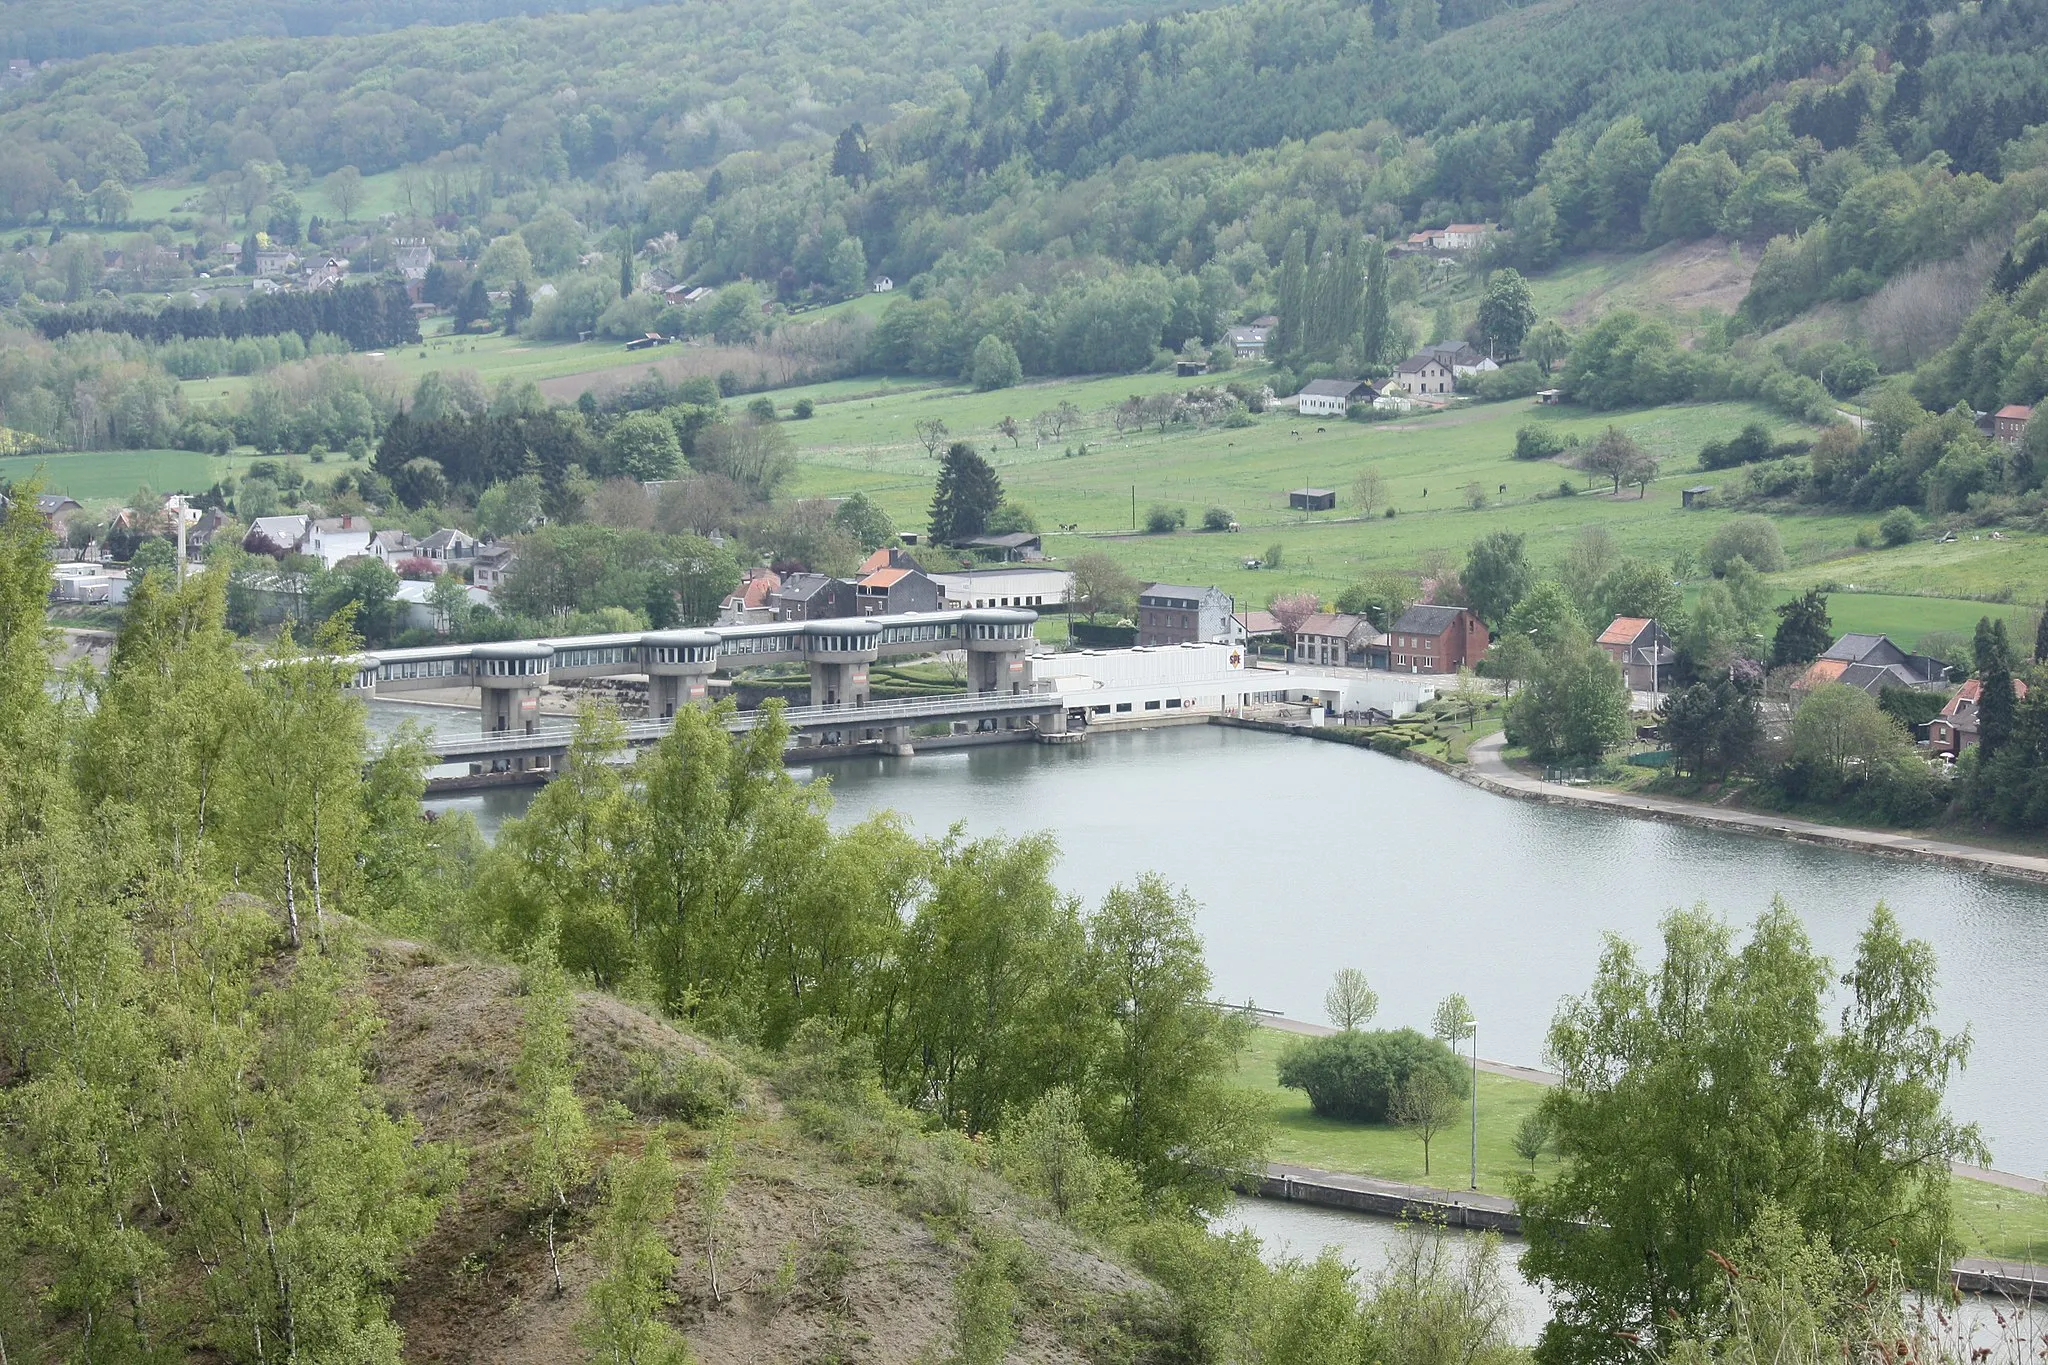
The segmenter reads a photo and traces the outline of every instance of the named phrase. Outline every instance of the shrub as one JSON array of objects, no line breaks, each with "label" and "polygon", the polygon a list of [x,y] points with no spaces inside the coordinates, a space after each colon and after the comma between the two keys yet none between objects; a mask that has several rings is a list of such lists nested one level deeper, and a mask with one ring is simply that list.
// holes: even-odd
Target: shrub
[{"label": "shrub", "polygon": [[809,420],[814,414],[814,405],[813,400],[807,398],[797,399],[792,408],[792,418],[799,420]]},{"label": "shrub", "polygon": [[1279,543],[1275,543],[1267,547],[1262,558],[1263,566],[1269,569],[1276,569],[1282,566],[1283,558],[1283,546]]},{"label": "shrub", "polygon": [[1859,527],[1855,534],[1854,541],[1855,546],[1860,549],[1869,549],[1875,547],[1879,541],[1879,528],[1872,524],[1866,524]]},{"label": "shrub", "polygon": [[774,422],[778,417],[773,399],[763,396],[751,400],[747,405],[747,413],[760,423]]},{"label": "shrub", "polygon": [[1146,511],[1144,525],[1148,534],[1170,534],[1186,525],[1186,509],[1169,507],[1163,504],[1155,504]]},{"label": "shrub", "polygon": [[1721,577],[1731,562],[1739,556],[1760,572],[1776,572],[1786,568],[1786,559],[1777,527],[1763,516],[1744,516],[1722,526],[1709,540],[1704,553],[1705,564],[1714,576]]},{"label": "shrub", "polygon": [[1488,401],[1530,397],[1546,384],[1545,378],[1534,363],[1526,361],[1516,361],[1503,366],[1496,371],[1481,374],[1474,379],[1473,387],[1479,397]]},{"label": "shrub", "polygon": [[1383,515],[1385,519],[1392,519],[1396,517],[1397,511],[1395,507],[1389,505],[1385,510]]},{"label": "shrub", "polygon": [[1901,506],[1894,508],[1883,517],[1878,524],[1878,535],[1885,547],[1897,547],[1909,543],[1919,535],[1919,519],[1910,508]]},{"label": "shrub", "polygon": [[1562,453],[1567,445],[1558,433],[1546,426],[1530,424],[1517,429],[1513,458],[1520,460],[1538,460],[1552,458]]},{"label": "shrub", "polygon": [[1304,1041],[1289,1048],[1280,1059],[1277,1078],[1282,1086],[1305,1091],[1317,1116],[1363,1122],[1385,1122],[1395,1091],[1412,1076],[1423,1069],[1437,1073],[1453,1095],[1468,1094],[1468,1075],[1446,1044],[1411,1029],[1343,1033]]},{"label": "shrub", "polygon": [[972,352],[969,377],[976,390],[987,391],[1011,387],[1020,382],[1022,375],[1019,357],[1009,342],[992,333],[982,338]]},{"label": "shrub", "polygon": [[1567,498],[1577,496],[1579,491],[1576,485],[1569,479],[1560,481],[1557,491],[1558,496]]},{"label": "shrub", "polygon": [[1220,507],[1210,507],[1203,513],[1202,528],[1207,531],[1228,531],[1234,519],[1233,515],[1228,509]]}]

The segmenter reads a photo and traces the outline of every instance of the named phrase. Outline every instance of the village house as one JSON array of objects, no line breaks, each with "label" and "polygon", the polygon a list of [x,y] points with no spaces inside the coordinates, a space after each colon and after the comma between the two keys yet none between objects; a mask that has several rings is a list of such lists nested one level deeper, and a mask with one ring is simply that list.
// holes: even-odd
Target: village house
[{"label": "village house", "polygon": [[917,568],[894,567],[882,569],[862,577],[854,584],[859,615],[887,615],[937,611],[942,591],[934,580]]},{"label": "village house", "polygon": [[887,276],[878,276],[872,281],[871,292],[879,294],[892,292],[895,286],[893,280]]},{"label": "village house", "polygon": [[1806,691],[1830,683],[1843,683],[1876,696],[1889,687],[1925,690],[1947,685],[1947,663],[1941,659],[1907,652],[1881,634],[1847,633],[1840,637],[1793,685],[1795,691]]},{"label": "village house", "polygon": [[290,275],[298,265],[300,258],[293,252],[283,247],[265,247],[257,249],[256,258],[256,273],[259,278],[274,280]]},{"label": "village house", "polygon": [[402,238],[392,240],[392,264],[402,278],[410,282],[424,282],[428,269],[434,264],[434,252],[431,243],[421,238]]},{"label": "village house", "polygon": [[346,559],[368,554],[370,541],[373,533],[367,517],[355,515],[312,520],[298,548],[298,553],[320,560],[324,567],[331,569]]},{"label": "village house", "polygon": [[1232,643],[1237,635],[1233,598],[1218,589],[1158,583],[1143,589],[1139,597],[1138,646],[1153,646],[1210,642]]},{"label": "village house", "polygon": [[1321,666],[1360,667],[1384,666],[1388,637],[1373,627],[1369,619],[1361,615],[1318,613],[1305,619],[1294,634],[1289,655],[1291,662]]},{"label": "village house", "polygon": [[885,546],[872,551],[855,572],[856,580],[863,579],[870,575],[888,569],[908,568],[925,573],[924,566],[905,550],[896,546]]},{"label": "village house", "polygon": [[1228,328],[1225,341],[1230,347],[1234,358],[1238,360],[1259,361],[1265,357],[1269,331],[1268,327],[1254,325]]},{"label": "village house", "polygon": [[[966,570],[936,571],[929,575],[941,589],[943,610],[997,607],[1027,607],[1037,609],[1066,605],[1071,595],[1072,575],[1068,571],[1041,567],[1008,566]],[[907,555],[902,558],[914,565]]]},{"label": "village house", "polygon": [[2026,425],[2032,416],[2032,410],[2029,406],[2015,404],[2006,406],[1995,412],[1993,420],[1993,434],[1998,441],[2008,445],[2017,445],[2023,437]]},{"label": "village house", "polygon": [[1450,366],[1441,362],[1433,353],[1421,352],[1402,361],[1397,365],[1390,386],[1399,388],[1413,395],[1448,395],[1454,390],[1455,376]]},{"label": "village house", "polygon": [[781,586],[781,576],[768,568],[753,568],[745,571],[736,590],[721,602],[716,624],[724,625],[760,624],[773,620],[773,613],[769,603],[769,596]]},{"label": "village house", "polygon": [[860,610],[853,583],[832,576],[799,571],[786,576],[779,587],[767,596],[774,620],[781,622],[822,620],[857,616]]},{"label": "village house", "polygon": [[471,562],[478,556],[479,544],[474,538],[455,528],[441,528],[419,542],[417,554],[441,566],[452,566]]},{"label": "village house", "polygon": [[[1928,723],[1927,741],[1931,750],[1959,758],[1964,749],[1977,743],[1979,736],[1982,684],[1979,679],[1973,678],[1966,681],[1938,715]],[[2026,682],[2013,678],[2015,700],[2024,700],[2028,691]]]},{"label": "village house", "polygon": [[508,545],[494,544],[477,548],[471,570],[471,580],[473,585],[495,593],[503,587],[518,562],[516,552]]},{"label": "village house", "polygon": [[394,568],[400,561],[413,558],[425,558],[419,553],[419,541],[406,531],[398,529],[377,530],[372,536],[366,553]]},{"label": "village house", "polygon": [[1659,692],[1669,680],[1669,669],[1676,656],[1669,636],[1656,620],[1646,618],[1616,617],[1598,638],[1597,645],[1621,667],[1628,687],[1633,691]]},{"label": "village house", "polygon": [[1472,376],[1499,369],[1497,362],[1468,344],[1461,342],[1439,342],[1422,348],[1417,354],[1434,356],[1438,362],[1451,370],[1454,379]]},{"label": "village house", "polygon": [[1298,409],[1302,416],[1321,415],[1345,417],[1352,402],[1368,403],[1377,395],[1372,385],[1362,380],[1318,379],[1301,387],[1298,398]]},{"label": "village house", "polygon": [[1425,229],[1410,235],[1407,240],[1407,246],[1420,250],[1451,251],[1471,251],[1482,245],[1488,229],[1484,224],[1454,223],[1442,228]]},{"label": "village house", "polygon": [[1394,622],[1388,633],[1389,668],[1394,672],[1446,674],[1474,666],[1485,657],[1491,640],[1484,624],[1468,607],[1420,605],[1409,608]]},{"label": "village house", "polygon": [[301,514],[287,514],[254,518],[242,542],[242,550],[252,554],[262,554],[281,559],[290,554],[298,553],[298,547],[306,536],[310,518]]}]

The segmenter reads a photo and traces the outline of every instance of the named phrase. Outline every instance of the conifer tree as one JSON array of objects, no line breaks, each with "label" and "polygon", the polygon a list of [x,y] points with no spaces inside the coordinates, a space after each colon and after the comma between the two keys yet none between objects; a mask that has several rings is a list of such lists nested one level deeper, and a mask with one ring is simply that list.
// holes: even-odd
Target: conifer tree
[{"label": "conifer tree", "polygon": [[991,466],[966,442],[955,442],[948,448],[943,458],[930,511],[930,534],[935,544],[956,545],[983,533],[989,518],[1003,501],[1002,483]]}]

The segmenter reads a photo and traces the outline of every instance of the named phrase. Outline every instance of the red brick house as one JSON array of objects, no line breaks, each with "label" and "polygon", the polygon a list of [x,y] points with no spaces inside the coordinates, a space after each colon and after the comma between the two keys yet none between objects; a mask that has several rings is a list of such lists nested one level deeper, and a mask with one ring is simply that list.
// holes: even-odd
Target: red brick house
[{"label": "red brick house", "polygon": [[1622,668],[1627,686],[1634,691],[1658,691],[1669,676],[1668,670],[1675,657],[1670,638],[1654,619],[1618,617],[1609,625],[1595,643]]},{"label": "red brick house", "polygon": [[1491,641],[1483,622],[1467,607],[1424,605],[1412,607],[1396,620],[1388,633],[1387,649],[1390,669],[1395,672],[1448,674],[1478,664],[1485,656]]},{"label": "red brick house", "polygon": [[[1939,715],[1928,723],[1928,743],[1932,750],[1959,757],[1963,749],[1978,742],[1979,706],[1982,688],[1981,680],[1973,678],[1965,682]],[[2024,699],[2028,693],[2025,682],[2014,678],[2013,685],[2016,700]]]},{"label": "red brick house", "polygon": [[2005,406],[1995,413],[1993,420],[1993,432],[1996,439],[2007,444],[2016,444],[2022,439],[2026,425],[2032,416],[2032,409],[2028,406],[2014,404]]}]

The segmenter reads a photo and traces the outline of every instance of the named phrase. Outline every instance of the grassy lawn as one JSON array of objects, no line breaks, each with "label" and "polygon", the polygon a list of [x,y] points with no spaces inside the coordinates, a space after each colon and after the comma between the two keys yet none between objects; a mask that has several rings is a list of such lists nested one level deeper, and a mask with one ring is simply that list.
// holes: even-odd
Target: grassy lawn
[{"label": "grassy lawn", "polygon": [[[1239,1064],[1238,1080],[1268,1096],[1274,1135],[1269,1154],[1274,1161],[1461,1189],[1469,1184],[1470,1142],[1469,1111],[1432,1140],[1430,1170],[1425,1174],[1422,1144],[1410,1131],[1389,1125],[1362,1125],[1316,1117],[1304,1092],[1280,1088],[1275,1079],[1279,1055],[1297,1036],[1262,1028]],[[1541,1086],[1480,1072],[1479,1079],[1479,1183],[1482,1191],[1506,1195],[1509,1175],[1528,1166],[1512,1152],[1512,1137],[1521,1120],[1536,1108],[1543,1092]],[[1550,1159],[1539,1161],[1539,1173]]]},{"label": "grassy lawn", "polygon": [[1837,591],[1828,596],[1829,615],[1837,632],[1883,633],[1910,649],[1928,632],[1972,633],[1979,618],[2004,619],[2017,644],[2031,651],[2033,620],[2039,610],[2038,604],[2002,604],[1945,598]]},{"label": "grassy lawn", "polygon": [[[1389,1125],[1354,1124],[1316,1117],[1304,1092],[1279,1088],[1276,1078],[1279,1055],[1297,1036],[1272,1029],[1260,1029],[1239,1065],[1238,1082],[1266,1094],[1273,1128],[1269,1156],[1275,1161],[1456,1189],[1469,1185],[1470,1157],[1469,1113],[1433,1139],[1429,1173],[1424,1172],[1421,1142],[1410,1131]],[[1958,1234],[1966,1254],[2035,1261],[2048,1260],[2048,1199],[1975,1180],[1957,1179],[1951,1185]],[[1540,1104],[1544,1086],[1482,1072],[1479,1076],[1479,1189],[1489,1193],[1508,1195],[1510,1176],[1529,1167],[1512,1149],[1516,1126]],[[1553,1158],[1546,1155],[1536,1165],[1539,1176],[1549,1169]]]},{"label": "grassy lawn", "polygon": [[2008,531],[1993,541],[1989,532],[1972,532],[1947,545],[1924,540],[1893,549],[1857,552],[1788,572],[1779,581],[1799,587],[1830,583],[1852,590],[1915,596],[1926,594],[1978,597],[2006,596],[2022,605],[2037,606],[2048,582],[2048,536]]}]

